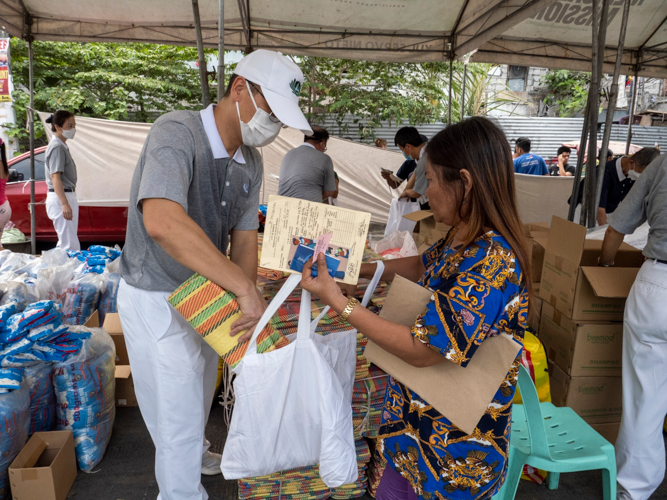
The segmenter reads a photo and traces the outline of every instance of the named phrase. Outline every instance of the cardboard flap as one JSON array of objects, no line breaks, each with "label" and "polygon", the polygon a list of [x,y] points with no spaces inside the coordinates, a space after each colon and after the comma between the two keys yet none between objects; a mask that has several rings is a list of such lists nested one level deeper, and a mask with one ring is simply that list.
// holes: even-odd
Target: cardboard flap
[{"label": "cardboard flap", "polygon": [[131,375],[131,367],[128,365],[121,365],[115,367],[115,378],[118,379],[128,379]]},{"label": "cardboard flap", "polygon": [[118,313],[107,313],[105,317],[104,325],[103,326],[106,331],[111,335],[116,334],[122,334],[123,331],[119,315]]},{"label": "cardboard flap", "polygon": [[99,314],[97,310],[94,311],[94,312],[88,319],[85,323],[84,326],[88,328],[98,328],[99,326]]},{"label": "cardboard flap", "polygon": [[[466,433],[471,434],[484,414],[521,348],[519,344],[506,334],[485,339],[465,368],[443,359],[442,363],[430,367],[420,368],[412,366],[389,353],[374,343],[369,341],[365,351],[365,357],[411,389]],[[408,326],[412,326],[417,316],[422,313],[433,293],[397,275],[388,294],[380,316],[391,321]]]},{"label": "cardboard flap", "polygon": [[432,212],[428,210],[419,210],[403,216],[403,218],[413,221],[418,222],[433,216]]},{"label": "cardboard flap", "polygon": [[596,296],[608,298],[627,298],[631,288],[635,280],[639,270],[638,268],[608,268],[596,266],[594,267],[583,267],[581,268],[588,281],[593,289]]},{"label": "cardboard flap", "polygon": [[557,216],[553,216],[548,238],[547,250],[552,253],[574,263],[579,264],[582,256],[586,239],[586,227],[570,222]]}]

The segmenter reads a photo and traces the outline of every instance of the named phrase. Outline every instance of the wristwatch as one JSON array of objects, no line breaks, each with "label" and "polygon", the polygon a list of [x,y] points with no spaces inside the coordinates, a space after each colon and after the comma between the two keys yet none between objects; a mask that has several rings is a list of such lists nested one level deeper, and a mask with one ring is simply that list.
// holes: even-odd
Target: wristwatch
[{"label": "wristwatch", "polygon": [[351,296],[345,308],[342,312],[340,316],[340,318],[344,321],[346,321],[349,316],[352,312],[358,301],[356,298],[352,297]]}]

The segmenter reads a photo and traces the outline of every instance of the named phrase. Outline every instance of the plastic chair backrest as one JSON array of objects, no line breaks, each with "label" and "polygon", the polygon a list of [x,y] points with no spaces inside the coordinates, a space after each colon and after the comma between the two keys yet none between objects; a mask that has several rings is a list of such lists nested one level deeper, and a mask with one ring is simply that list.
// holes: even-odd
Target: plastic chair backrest
[{"label": "plastic chair backrest", "polygon": [[531,377],[527,369],[522,365],[519,366],[518,384],[521,395],[526,417],[528,430],[531,442],[531,454],[533,455],[552,460],[548,445],[545,427],[545,422],[541,409],[539,400],[535,386]]}]

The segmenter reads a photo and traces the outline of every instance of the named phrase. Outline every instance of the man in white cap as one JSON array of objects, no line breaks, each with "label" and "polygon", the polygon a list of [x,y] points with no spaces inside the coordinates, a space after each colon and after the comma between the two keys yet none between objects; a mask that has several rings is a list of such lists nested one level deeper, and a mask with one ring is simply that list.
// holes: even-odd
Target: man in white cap
[{"label": "man in white cap", "polygon": [[[303,75],[297,65],[279,53],[259,49],[240,61],[221,101],[199,112],[176,111],[165,114],[156,121],[147,137],[132,180],[126,242],[121,259],[121,281],[118,302],[139,407],[156,448],[156,474],[161,500],[205,500],[209,497],[201,484],[201,474],[219,474],[221,456],[210,452],[204,431],[214,395],[218,361],[218,355],[167,302],[168,295],[196,272],[237,296],[243,316],[232,326],[232,335],[247,332],[238,339],[247,341],[266,307],[256,287],[258,208],[263,166],[257,147],[265,146],[276,138],[283,124],[309,135],[312,131],[298,104]],[[230,258],[225,255],[231,239]]]}]

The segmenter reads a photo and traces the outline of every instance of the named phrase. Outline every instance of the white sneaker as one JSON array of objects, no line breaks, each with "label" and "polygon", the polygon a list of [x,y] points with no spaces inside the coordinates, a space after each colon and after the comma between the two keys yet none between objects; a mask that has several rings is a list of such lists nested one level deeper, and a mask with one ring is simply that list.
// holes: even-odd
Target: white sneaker
[{"label": "white sneaker", "polygon": [[206,451],[202,458],[201,474],[206,475],[216,475],[221,474],[221,462],[222,456],[219,454]]}]

